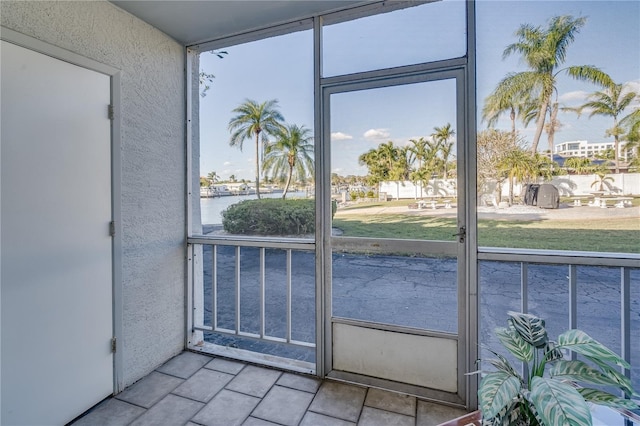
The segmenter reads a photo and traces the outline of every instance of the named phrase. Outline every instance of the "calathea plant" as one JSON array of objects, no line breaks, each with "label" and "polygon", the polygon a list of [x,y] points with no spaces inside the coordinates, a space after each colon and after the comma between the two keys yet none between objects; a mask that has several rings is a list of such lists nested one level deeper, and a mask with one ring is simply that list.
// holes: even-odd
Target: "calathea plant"
[{"label": "calathea plant", "polygon": [[[580,330],[573,329],[559,335],[556,342],[549,340],[545,326],[545,321],[532,315],[513,312],[509,312],[508,327],[495,329],[496,335],[507,350],[516,358],[524,363],[524,375],[519,374],[505,357],[491,350],[496,358],[487,361],[497,369],[487,373],[482,379],[478,390],[479,405],[483,415],[483,425],[543,425],[547,426],[566,425],[593,425],[588,402],[618,408],[637,409],[638,405],[629,399],[622,398],[601,390],[587,387],[593,385],[615,388],[624,392],[628,398],[639,397],[632,388],[631,381],[619,372],[619,367],[630,368],[630,365],[609,349]],[[564,359],[563,353],[571,351],[579,355],[586,361]]]}]

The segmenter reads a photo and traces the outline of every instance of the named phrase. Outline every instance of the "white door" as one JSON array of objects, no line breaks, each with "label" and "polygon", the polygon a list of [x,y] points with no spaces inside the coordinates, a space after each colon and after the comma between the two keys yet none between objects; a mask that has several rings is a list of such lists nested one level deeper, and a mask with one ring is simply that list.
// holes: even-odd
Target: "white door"
[{"label": "white door", "polygon": [[110,77],[3,41],[1,47],[1,343],[1,424],[64,424],[113,392],[113,357],[110,346],[112,333],[112,243],[109,231],[111,217],[111,131],[107,111],[110,100]]}]

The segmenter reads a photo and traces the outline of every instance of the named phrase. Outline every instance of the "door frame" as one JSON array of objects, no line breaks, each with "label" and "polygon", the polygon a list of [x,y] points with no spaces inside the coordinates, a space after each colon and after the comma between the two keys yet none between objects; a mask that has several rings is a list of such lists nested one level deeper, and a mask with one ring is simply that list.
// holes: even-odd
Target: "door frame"
[{"label": "door frame", "polygon": [[[113,334],[116,344],[123,341],[122,311],[123,307],[122,292],[122,225],[121,202],[121,119],[120,115],[121,97],[121,71],[115,68],[70,51],[7,28],[0,26],[0,40],[5,41],[30,50],[110,77],[111,104],[113,112],[111,118],[111,216],[113,223],[112,250],[112,314]],[[123,361],[123,352],[120,348],[113,355],[113,395],[121,392],[124,388]],[[107,105],[104,114],[108,113]]]},{"label": "door frame", "polygon": [[[466,87],[466,62],[463,58],[426,64],[357,74],[337,78],[325,79],[320,85],[322,104],[322,146],[324,159],[323,178],[324,188],[330,188],[330,168],[331,148],[328,136],[331,132],[330,116],[331,112],[330,98],[331,94],[355,92],[372,89],[454,79],[456,90],[456,121],[457,137],[456,152],[458,164],[457,185],[458,198],[457,217],[457,229],[463,226],[470,229],[467,223],[468,200],[467,194],[471,192],[468,183],[466,158],[469,132],[465,120],[467,116]],[[466,406],[468,385],[466,377],[468,358],[468,343],[467,333],[469,328],[468,315],[469,299],[467,289],[468,276],[467,272],[469,263],[467,237],[464,242],[450,241],[426,241],[419,246],[433,254],[442,254],[455,255],[457,259],[458,328],[455,337],[447,333],[424,330],[421,334],[434,337],[452,339],[457,342],[457,398],[452,398],[443,392],[417,391],[415,386],[399,386],[398,390],[410,393],[419,393],[454,404]],[[345,378],[358,376],[353,374],[336,373],[333,369],[333,324],[331,291],[332,275],[332,256],[331,217],[328,212],[323,219],[325,236],[322,256],[326,267],[322,269],[324,320],[324,372],[333,376]],[[326,190],[322,195],[323,205],[331,205],[330,191]],[[380,330],[389,329],[388,326],[381,325]],[[394,241],[388,241],[388,246],[394,246]],[[398,331],[402,327],[390,327]],[[366,244],[366,239],[361,239],[361,243]],[[357,321],[347,321],[356,325]],[[358,244],[357,239],[353,239],[354,243]],[[402,241],[398,240],[398,244],[403,245]]]}]

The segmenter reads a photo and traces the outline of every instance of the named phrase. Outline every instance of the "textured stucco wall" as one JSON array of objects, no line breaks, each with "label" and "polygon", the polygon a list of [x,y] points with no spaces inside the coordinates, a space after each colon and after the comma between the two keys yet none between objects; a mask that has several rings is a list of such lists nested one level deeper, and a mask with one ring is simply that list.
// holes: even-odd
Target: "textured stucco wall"
[{"label": "textured stucco wall", "polygon": [[185,213],[184,80],[184,49],[171,38],[106,1],[70,2],[4,1],[0,3],[0,22],[3,26],[122,70],[121,88],[122,226],[123,342],[118,342],[124,358],[123,364],[125,385],[131,384],[184,348]]}]

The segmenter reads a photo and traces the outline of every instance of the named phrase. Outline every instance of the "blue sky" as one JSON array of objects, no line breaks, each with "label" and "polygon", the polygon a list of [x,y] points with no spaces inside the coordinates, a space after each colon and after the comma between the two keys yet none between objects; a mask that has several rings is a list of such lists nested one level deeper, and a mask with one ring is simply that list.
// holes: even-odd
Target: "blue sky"
[{"label": "blue sky", "polygon": [[[229,145],[228,123],[233,109],[248,98],[261,102],[270,99],[278,99],[281,111],[287,121],[313,129],[313,101],[312,32],[304,31],[261,41],[225,48],[228,53],[222,60],[208,53],[201,54],[201,69],[216,76],[207,95],[201,99],[201,176],[213,170],[224,179],[234,174],[237,178],[254,179],[253,141],[246,140],[242,151]],[[588,17],[587,23],[568,50],[566,65],[595,65],[611,75],[616,82],[628,83],[640,93],[640,1],[558,1],[554,2],[514,1],[506,2],[479,0],[477,6],[477,38],[478,56],[477,79],[479,110],[484,99],[507,73],[526,69],[517,56],[502,59],[502,50],[515,39],[513,33],[521,23],[544,25],[550,17],[562,14]],[[324,34],[324,76],[461,56],[465,46],[458,41],[464,38],[463,1],[451,0],[328,27]],[[435,127],[451,122],[455,126],[455,90],[452,80],[334,95],[331,100],[332,171],[342,174],[365,174],[367,170],[357,165],[357,157],[369,149],[389,140],[405,145],[410,138],[428,137]],[[610,119],[580,117],[570,113],[560,113],[559,118],[563,126],[556,134],[556,143],[571,140],[605,141],[604,131],[611,126]],[[598,88],[560,76],[558,86],[561,105],[574,106],[584,103],[587,95]],[[524,137],[530,139],[535,127],[519,128]],[[508,129],[511,123],[505,115],[496,127]],[[539,148],[548,148],[544,134]]]}]

